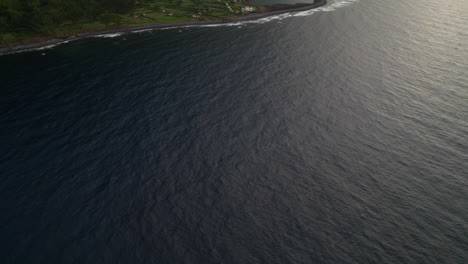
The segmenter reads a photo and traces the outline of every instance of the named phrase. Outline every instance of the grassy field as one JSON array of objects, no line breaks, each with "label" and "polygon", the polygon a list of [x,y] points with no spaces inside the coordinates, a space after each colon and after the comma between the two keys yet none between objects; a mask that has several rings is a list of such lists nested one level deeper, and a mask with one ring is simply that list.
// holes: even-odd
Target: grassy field
[{"label": "grassy field", "polygon": [[246,6],[245,2],[235,3],[230,1],[206,0],[155,0],[146,2],[139,2],[133,10],[127,14],[106,14],[95,20],[91,21],[70,21],[55,26],[46,33],[30,33],[8,32],[0,33],[0,46],[5,46],[19,42],[23,44],[31,43],[46,39],[64,37],[80,33],[116,28],[127,27],[141,26],[153,24],[183,22],[215,20],[248,14],[242,12],[242,8]]}]

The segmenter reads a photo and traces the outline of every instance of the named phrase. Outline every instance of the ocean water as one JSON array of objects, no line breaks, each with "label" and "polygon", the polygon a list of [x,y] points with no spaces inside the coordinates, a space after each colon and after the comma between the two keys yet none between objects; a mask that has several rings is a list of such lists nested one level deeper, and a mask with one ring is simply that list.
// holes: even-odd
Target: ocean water
[{"label": "ocean water", "polygon": [[0,56],[1,87],[0,232],[0,263],[433,263],[468,264],[468,16],[468,2],[463,0],[438,1],[337,0],[320,9],[268,18],[253,22],[207,27],[178,28],[81,40],[46,49]]}]

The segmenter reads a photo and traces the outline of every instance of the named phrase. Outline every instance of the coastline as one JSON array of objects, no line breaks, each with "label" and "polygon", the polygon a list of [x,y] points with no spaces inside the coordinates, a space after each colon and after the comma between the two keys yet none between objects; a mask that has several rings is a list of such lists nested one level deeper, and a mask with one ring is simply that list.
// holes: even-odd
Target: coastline
[{"label": "coastline", "polygon": [[271,10],[260,13],[254,13],[243,16],[230,18],[228,19],[204,21],[190,22],[166,23],[153,24],[149,25],[133,27],[114,28],[112,29],[89,32],[76,34],[72,36],[61,38],[55,38],[30,44],[22,45],[16,45],[9,47],[0,48],[0,55],[4,55],[19,52],[44,48],[51,46],[69,42],[102,35],[115,34],[123,34],[141,31],[162,29],[206,25],[212,25],[232,23],[238,22],[255,20],[281,14],[285,13],[305,11],[321,7],[327,4],[327,0],[315,0],[312,4],[278,5],[282,7],[278,9],[269,6],[262,6],[262,8],[271,9]]}]

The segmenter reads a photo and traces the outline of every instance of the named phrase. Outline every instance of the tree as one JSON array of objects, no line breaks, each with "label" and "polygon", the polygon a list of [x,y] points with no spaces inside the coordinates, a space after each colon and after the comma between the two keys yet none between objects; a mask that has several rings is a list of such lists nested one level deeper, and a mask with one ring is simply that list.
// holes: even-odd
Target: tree
[{"label": "tree", "polygon": [[121,16],[118,15],[113,13],[108,10],[106,10],[100,17],[101,22],[102,22],[107,26],[111,24],[120,24],[122,20]]}]

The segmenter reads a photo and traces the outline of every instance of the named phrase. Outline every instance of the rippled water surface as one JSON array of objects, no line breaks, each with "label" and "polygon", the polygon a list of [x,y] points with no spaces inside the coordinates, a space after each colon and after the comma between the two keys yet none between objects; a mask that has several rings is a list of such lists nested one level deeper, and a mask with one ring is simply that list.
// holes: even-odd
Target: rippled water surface
[{"label": "rippled water surface", "polygon": [[336,0],[317,10],[218,27],[182,28],[76,41],[50,49],[0,56],[1,87],[0,232],[0,263],[341,263],[468,263],[468,2],[463,0],[438,1]]}]

